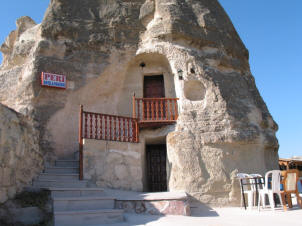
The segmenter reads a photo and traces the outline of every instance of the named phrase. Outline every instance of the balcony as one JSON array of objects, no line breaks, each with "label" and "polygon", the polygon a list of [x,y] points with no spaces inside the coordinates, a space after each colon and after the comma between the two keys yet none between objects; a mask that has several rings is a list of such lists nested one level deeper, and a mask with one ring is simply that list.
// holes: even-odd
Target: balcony
[{"label": "balcony", "polygon": [[153,127],[163,125],[172,124],[176,123],[178,116],[178,106],[177,104],[178,98],[137,98],[133,95],[133,118],[137,118],[139,127]]},{"label": "balcony", "polygon": [[133,95],[133,117],[128,117],[84,111],[83,106],[80,106],[79,119],[79,132],[78,136],[79,142],[79,162],[80,180],[83,180],[83,139],[89,139],[102,140],[120,142],[126,142],[139,143],[139,134],[140,128],[149,127],[149,128],[172,124],[176,123],[178,116],[178,106],[177,104],[178,98],[137,98]]}]

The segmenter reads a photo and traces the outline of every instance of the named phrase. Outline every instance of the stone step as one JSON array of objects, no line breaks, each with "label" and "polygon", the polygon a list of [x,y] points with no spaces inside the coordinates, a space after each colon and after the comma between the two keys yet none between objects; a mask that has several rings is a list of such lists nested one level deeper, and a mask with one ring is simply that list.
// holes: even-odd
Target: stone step
[{"label": "stone step", "polygon": [[65,180],[63,181],[68,180],[78,180],[79,178],[79,174],[62,174],[46,173],[41,173],[38,178],[40,180],[56,180],[60,181]]},{"label": "stone step", "polygon": [[111,209],[103,209],[101,210],[97,210],[75,211],[55,211],[54,214],[54,225],[57,226],[82,226],[97,225],[102,224],[119,223],[124,221],[123,212],[123,210]]},{"label": "stone step", "polygon": [[85,197],[100,196],[104,195],[104,189],[100,188],[49,188],[49,189],[51,192],[52,198],[57,197]]},{"label": "stone step", "polygon": [[75,160],[79,160],[79,151],[75,151],[77,152],[74,152],[74,158]]},{"label": "stone step", "polygon": [[53,198],[53,205],[54,211],[72,211],[72,210],[76,211],[80,210],[105,209],[113,209],[114,207],[115,202],[114,198],[110,197],[104,197],[106,196],[102,197],[57,197]]},{"label": "stone step", "polygon": [[79,161],[77,160],[56,160],[55,162],[55,166],[60,167],[79,167]]},{"label": "stone step", "polygon": [[77,167],[49,167],[45,168],[44,172],[47,173],[61,173],[65,174],[74,173],[79,173],[79,168]]},{"label": "stone step", "polygon": [[33,186],[36,187],[43,188],[47,188],[45,189],[52,187],[68,188],[72,187],[79,188],[83,188],[87,187],[87,181],[73,180],[66,180],[62,181],[56,180],[34,180],[33,182]]}]

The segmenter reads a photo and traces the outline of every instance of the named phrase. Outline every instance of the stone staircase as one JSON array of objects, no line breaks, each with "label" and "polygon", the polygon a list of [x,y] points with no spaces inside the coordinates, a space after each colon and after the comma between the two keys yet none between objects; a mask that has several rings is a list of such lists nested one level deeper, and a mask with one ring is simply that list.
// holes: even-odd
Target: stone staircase
[{"label": "stone staircase", "polygon": [[37,179],[33,181],[33,186],[37,188],[47,189],[51,191],[51,196],[53,201],[54,223],[55,226],[88,226],[104,224],[116,223],[124,221],[123,210],[115,209],[115,198],[106,196],[106,195],[103,189],[94,187],[88,187],[88,181],[79,181],[79,175],[78,160],[74,159],[70,159],[66,160],[57,160],[54,166],[50,167],[46,167],[43,173],[41,173]]}]

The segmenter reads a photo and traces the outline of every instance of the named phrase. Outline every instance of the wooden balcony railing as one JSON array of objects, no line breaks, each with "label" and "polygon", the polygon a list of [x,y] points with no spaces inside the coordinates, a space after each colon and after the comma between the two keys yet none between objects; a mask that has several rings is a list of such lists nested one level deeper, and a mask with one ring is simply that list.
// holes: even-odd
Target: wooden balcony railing
[{"label": "wooden balcony railing", "polygon": [[104,114],[85,111],[84,112],[82,104],[80,108],[79,123],[79,157],[80,179],[83,180],[83,139],[90,139],[103,140],[125,142],[130,142],[139,143],[139,138],[138,123],[136,118],[125,117],[121,116]]},{"label": "wooden balcony railing", "polygon": [[139,125],[143,125],[152,126],[160,124],[175,123],[178,117],[178,108],[177,104],[178,98],[136,98],[133,95],[133,118],[127,117],[84,111],[82,105],[80,106],[79,121],[79,167],[80,175],[79,173],[80,180],[83,180],[83,139],[91,139],[113,141],[139,143]]},{"label": "wooden balcony railing", "polygon": [[137,136],[137,120],[134,118],[105,114],[90,112],[83,111],[83,138],[88,139],[104,140],[124,142],[137,142],[138,137]]},{"label": "wooden balcony railing", "polygon": [[177,104],[178,98],[137,98],[133,95],[133,118],[137,118],[139,123],[154,122],[176,122],[176,121],[178,117],[178,106]]}]

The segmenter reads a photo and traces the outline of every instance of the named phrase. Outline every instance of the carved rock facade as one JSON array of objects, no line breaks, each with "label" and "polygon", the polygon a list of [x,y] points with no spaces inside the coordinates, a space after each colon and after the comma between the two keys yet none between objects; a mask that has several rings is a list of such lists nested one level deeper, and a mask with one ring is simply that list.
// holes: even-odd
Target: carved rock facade
[{"label": "carved rock facade", "polygon": [[[12,32],[1,48],[4,58],[0,72],[0,101],[14,109],[36,119],[39,123],[40,137],[40,146],[59,156],[67,156],[77,149],[78,106],[83,103],[86,110],[118,115],[131,116],[131,96],[134,91],[137,96],[143,96],[142,76],[160,74],[164,75],[166,96],[179,98],[179,117],[176,126],[157,136],[157,131],[149,130],[141,134],[140,140],[146,143],[163,142],[167,143],[168,163],[168,186],[170,190],[184,190],[205,203],[220,204],[230,204],[238,201],[237,183],[234,177],[237,172],[260,173],[277,167],[278,153],[278,142],[275,136],[277,127],[258,91],[249,68],[248,53],[227,15],[216,0],[138,0],[128,1],[116,0],[108,1],[86,0],[52,0],[41,24],[37,25],[27,17],[20,18],[17,23],[17,30]],[[66,90],[47,89],[40,86],[40,76],[42,71],[67,75],[68,86]],[[144,148],[141,152],[141,168],[144,172]],[[139,66],[142,61],[145,65],[144,69]]]}]

